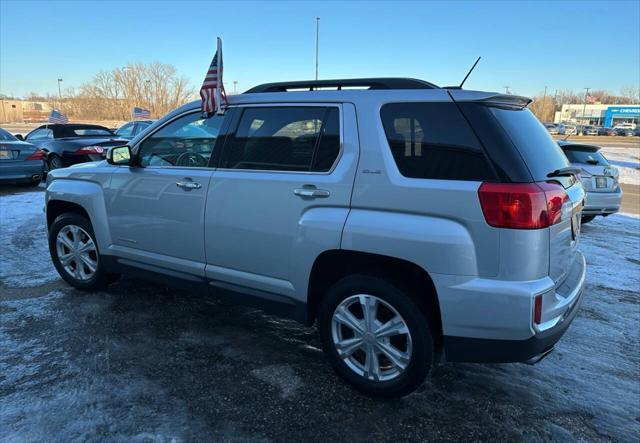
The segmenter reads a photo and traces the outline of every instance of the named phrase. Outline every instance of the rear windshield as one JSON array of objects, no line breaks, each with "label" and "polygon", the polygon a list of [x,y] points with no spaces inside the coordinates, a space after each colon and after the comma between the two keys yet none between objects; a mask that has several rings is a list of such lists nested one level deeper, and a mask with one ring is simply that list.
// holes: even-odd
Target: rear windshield
[{"label": "rear windshield", "polygon": [[0,141],[15,141],[16,139],[15,137],[6,131],[0,128]]},{"label": "rear windshield", "polygon": [[106,129],[94,128],[90,128],[86,129],[74,129],[73,132],[78,136],[92,136],[96,135],[101,136],[105,136],[112,135],[112,132]]},{"label": "rear windshield", "polygon": [[518,109],[491,107],[491,111],[521,155],[533,177],[534,181],[543,181],[548,179],[547,174],[561,168],[568,166],[569,162],[558,145],[549,134],[545,128],[528,109]]},{"label": "rear windshield", "polygon": [[566,156],[571,163],[579,163],[595,165],[600,165],[604,166],[609,164],[605,158],[600,152],[593,150],[576,148],[572,148],[564,147],[563,149]]}]

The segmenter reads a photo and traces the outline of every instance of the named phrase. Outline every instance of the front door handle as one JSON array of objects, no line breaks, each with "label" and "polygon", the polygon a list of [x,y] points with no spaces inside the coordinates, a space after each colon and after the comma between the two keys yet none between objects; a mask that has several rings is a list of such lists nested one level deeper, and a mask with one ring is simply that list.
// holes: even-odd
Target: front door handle
[{"label": "front door handle", "polygon": [[294,190],[294,194],[301,197],[306,198],[326,198],[330,196],[330,192],[328,190],[312,188],[299,188]]},{"label": "front door handle", "polygon": [[196,182],[189,178],[186,178],[182,180],[177,182],[176,181],[176,186],[186,191],[189,191],[195,189],[199,189],[203,186],[200,183]]}]

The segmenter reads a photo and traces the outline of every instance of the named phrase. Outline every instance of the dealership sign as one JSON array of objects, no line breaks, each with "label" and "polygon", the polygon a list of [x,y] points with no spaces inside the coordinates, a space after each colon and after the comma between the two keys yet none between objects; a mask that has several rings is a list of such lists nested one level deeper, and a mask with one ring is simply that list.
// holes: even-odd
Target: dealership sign
[{"label": "dealership sign", "polygon": [[621,118],[627,118],[636,119],[640,118],[640,106],[628,106],[626,107],[608,107],[605,112],[605,118],[604,125],[608,127],[612,126],[614,117]]}]

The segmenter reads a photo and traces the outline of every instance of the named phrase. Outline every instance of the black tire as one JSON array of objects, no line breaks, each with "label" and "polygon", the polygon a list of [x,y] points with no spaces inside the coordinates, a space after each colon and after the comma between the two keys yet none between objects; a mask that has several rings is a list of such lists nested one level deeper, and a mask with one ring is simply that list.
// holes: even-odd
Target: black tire
[{"label": "black tire", "polygon": [[[423,383],[430,370],[434,355],[434,348],[432,336],[427,319],[406,291],[393,281],[364,274],[356,274],[342,279],[329,288],[322,300],[319,308],[318,325],[324,351],[337,374],[362,393],[373,397],[392,398],[402,397],[414,391]],[[395,378],[387,381],[372,381],[351,369],[339,355],[332,337],[332,320],[335,310],[345,299],[357,294],[366,294],[373,295],[387,303],[397,311],[405,322],[411,335],[412,346],[411,359],[402,373]]]},{"label": "black tire", "polygon": [[[69,284],[78,289],[88,291],[103,289],[113,280],[114,275],[107,273],[104,269],[100,256],[94,232],[90,221],[80,214],[74,213],[64,213],[56,218],[49,230],[49,247],[51,258],[56,269],[62,278]],[[56,241],[59,232],[65,227],[70,225],[74,225],[80,228],[90,236],[95,246],[95,260],[97,263],[97,267],[92,277],[86,280],[76,278],[66,271],[58,256]]]},{"label": "black tire", "polygon": [[591,215],[587,215],[589,216],[582,216],[581,220],[581,224],[586,224],[594,220],[595,216]]},{"label": "black tire", "polygon": [[65,166],[61,157],[57,155],[53,154],[49,154],[48,158],[47,159],[47,166],[49,171],[65,167]]}]

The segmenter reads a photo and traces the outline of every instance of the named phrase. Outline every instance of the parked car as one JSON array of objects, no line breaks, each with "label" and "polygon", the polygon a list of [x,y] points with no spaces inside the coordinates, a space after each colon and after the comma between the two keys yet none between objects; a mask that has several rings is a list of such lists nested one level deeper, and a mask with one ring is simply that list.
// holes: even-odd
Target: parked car
[{"label": "parked car", "polygon": [[564,125],[565,129],[565,134],[568,135],[578,135],[579,131],[578,126],[569,124],[566,124]]},{"label": "parked car", "polygon": [[627,127],[614,127],[613,130],[613,135],[622,136],[634,136],[635,134],[635,130]]},{"label": "parked car", "polygon": [[136,121],[131,121],[124,124],[116,130],[115,129],[115,134],[121,139],[130,140],[150,126],[155,120],[134,120]]},{"label": "parked car", "polygon": [[531,100],[512,95],[442,88],[421,80],[389,78],[276,83],[256,86],[244,94],[230,96],[227,112],[203,117],[198,100],[163,117],[126,146],[109,149],[106,161],[52,171],[48,177],[45,202],[51,258],[62,278],[77,289],[92,290],[103,287],[125,272],[196,288],[310,324],[316,322],[327,358],[341,377],[370,396],[396,397],[410,393],[422,383],[436,359],[454,362],[536,362],[548,354],[569,326],[581,302],[587,264],[578,249],[584,191],[561,149],[527,107]]},{"label": "parked car", "polygon": [[585,205],[582,212],[582,223],[587,223],[593,220],[598,215],[607,216],[619,211],[623,193],[618,181],[619,173],[618,169],[611,165],[600,151],[599,146],[559,141],[558,143],[572,165],[580,169],[579,178],[586,192],[585,199]]},{"label": "parked car", "polygon": [[581,127],[581,131],[582,135],[588,136],[592,136],[599,135],[597,130],[599,129],[594,126],[590,125],[585,125]]},{"label": "parked car", "polygon": [[37,186],[42,180],[44,169],[43,152],[32,144],[19,140],[7,131],[0,128],[0,182],[5,183],[9,182],[14,183],[24,183],[30,185]]},{"label": "parked car", "polygon": [[552,135],[557,135],[559,134],[559,130],[557,125],[554,123],[544,123],[544,125],[548,132]]},{"label": "parked car", "polygon": [[614,135],[614,132],[612,128],[608,127],[597,127],[597,131],[598,131],[597,135],[599,136],[603,136]]},{"label": "parked car", "polygon": [[621,122],[623,123],[618,123],[614,125],[614,129],[626,129],[635,130],[637,125],[635,123],[629,122]]},{"label": "parked car", "polygon": [[[79,124],[51,124],[40,126],[27,134],[24,140],[40,148],[43,152],[48,170],[57,169],[79,163],[104,159],[106,148],[125,144],[127,140],[120,139],[109,129],[99,125]],[[24,138],[18,135],[19,140]]]}]

